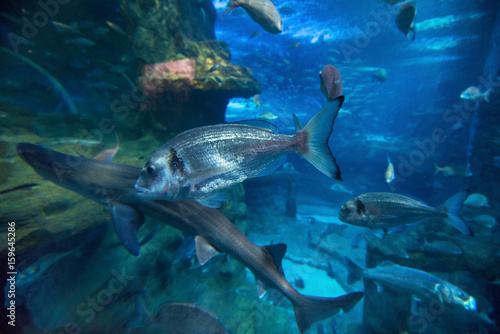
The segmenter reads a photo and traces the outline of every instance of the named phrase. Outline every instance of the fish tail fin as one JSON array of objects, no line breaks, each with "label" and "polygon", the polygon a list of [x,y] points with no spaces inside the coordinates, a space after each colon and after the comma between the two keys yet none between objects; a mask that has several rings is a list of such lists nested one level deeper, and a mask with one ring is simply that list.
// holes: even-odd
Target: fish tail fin
[{"label": "fish tail fin", "polygon": [[490,101],[489,97],[491,92],[491,88],[490,88],[485,92],[483,94],[484,99],[488,104]]},{"label": "fish tail fin", "polygon": [[350,311],[359,301],[363,297],[364,293],[362,292],[354,292],[334,298],[318,297],[313,296],[301,295],[300,302],[294,304],[294,310],[297,323],[300,332],[303,333],[313,324],[320,321],[335,315],[342,310],[346,312]]},{"label": "fish tail fin", "polygon": [[441,167],[440,167],[435,163],[434,162],[435,172],[434,170],[434,175],[436,175],[443,170]]},{"label": "fish tail fin", "polygon": [[355,263],[350,259],[344,256],[344,260],[348,274],[347,275],[347,284],[350,285],[354,284],[362,278],[363,270],[363,268],[362,268]]},{"label": "fish tail fin", "polygon": [[410,28],[410,29],[412,33],[412,37],[411,41],[413,42],[415,39],[416,34],[415,33],[415,27],[412,25]]},{"label": "fish tail fin", "polygon": [[[344,101],[344,96],[340,96],[329,102],[319,111],[312,118],[296,135],[299,141],[300,148],[299,151],[303,157],[324,174],[336,180],[342,181],[340,170],[332,153],[328,145],[328,141],[333,129],[334,122]],[[299,134],[305,134],[302,136]]]},{"label": "fish tail fin", "polygon": [[238,0],[230,0],[228,4],[228,6],[224,12],[224,14],[226,14],[233,10],[234,9],[239,6]]},{"label": "fish tail fin", "polygon": [[459,192],[450,198],[442,205],[438,207],[449,215],[443,220],[447,223],[454,227],[463,233],[470,236],[474,236],[472,231],[462,218],[459,213],[462,207],[463,203],[467,198],[471,194],[469,189]]}]

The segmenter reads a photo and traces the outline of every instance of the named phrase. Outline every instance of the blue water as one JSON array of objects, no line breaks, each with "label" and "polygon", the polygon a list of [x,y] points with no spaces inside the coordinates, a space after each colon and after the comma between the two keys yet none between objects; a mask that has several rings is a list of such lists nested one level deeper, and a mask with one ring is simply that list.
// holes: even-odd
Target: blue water
[{"label": "blue water", "polygon": [[[4,0],[0,6],[0,193],[0,224],[17,221],[16,258],[19,265],[16,328],[1,320],[0,333],[71,333],[71,321],[75,321],[82,333],[153,333],[163,322],[160,304],[178,302],[197,304],[213,312],[231,333],[299,333],[292,305],[276,290],[258,299],[253,274],[233,259],[221,256],[202,267],[196,261],[191,244],[180,261],[177,257],[185,236],[162,220],[148,219],[138,233],[140,240],[153,234],[153,238],[142,246],[140,258],[127,253],[112,229],[108,209],[43,179],[16,155],[16,143],[27,142],[68,154],[90,158],[102,150],[120,145],[114,162],[142,167],[152,152],[190,124],[207,125],[223,119],[227,122],[254,119],[268,112],[281,133],[294,134],[294,113],[303,126],[327,102],[320,89],[319,72],[329,63],[341,72],[345,100],[328,142],[342,173],[342,183],[325,176],[299,155],[289,154],[286,161],[298,172],[295,179],[280,168],[276,173],[247,181],[233,193],[234,204],[225,203],[222,211],[257,245],[287,243],[288,249],[282,265],[286,280],[302,294],[331,298],[362,290],[366,297],[352,309],[313,325],[307,333],[496,333],[499,322],[500,233],[499,170],[492,162],[500,158],[500,140],[498,108],[500,1],[416,1],[415,41],[398,31],[395,22],[399,6],[373,0],[325,1],[273,0],[282,18],[283,32],[270,35],[240,8],[224,15],[227,0],[213,0],[215,39],[228,43],[232,64],[249,68],[263,89],[258,97],[231,96],[226,105],[191,100],[180,92],[167,102],[160,100],[156,116],[147,101],[129,97],[141,89],[141,72],[146,60],[130,58],[131,48],[147,34],[135,32],[137,22],[124,15],[125,0],[60,2],[53,19],[81,32],[61,32],[48,20],[31,38],[23,38],[24,18],[32,19],[41,9],[36,2]],[[428,221],[378,239],[367,229],[345,224],[336,216],[342,204],[366,192],[387,192],[404,195],[438,207],[454,194],[465,189],[486,196],[489,205],[464,205],[462,215],[476,237],[465,236],[441,222]],[[375,267],[386,260],[430,273],[463,289],[477,300],[478,311],[466,312],[434,299],[429,303],[415,301],[411,293],[380,289],[367,280],[348,285],[345,256],[362,266]],[[210,1],[185,1],[184,6],[195,9],[199,26],[210,27]],[[459,247],[462,254],[425,253],[425,242],[450,241]],[[492,89],[491,102],[461,100],[460,94],[471,85],[483,92]],[[103,301],[111,283],[122,269],[134,277],[107,301]],[[154,15],[165,1],[137,1],[152,10],[149,29],[156,29]],[[132,325],[139,299],[147,306],[141,323]],[[395,181],[384,180],[389,157],[393,164]],[[285,215],[289,199],[298,207],[295,215]],[[378,81],[374,74],[383,68],[388,76]],[[92,307],[91,298],[101,298],[102,308]],[[448,173],[435,173],[435,166],[451,168]],[[94,45],[79,45],[75,38],[85,38]],[[426,306],[433,315],[421,323]],[[176,54],[174,60],[190,57],[187,52]],[[7,259],[7,250],[2,240],[1,257]],[[103,130],[110,118],[115,128]],[[33,186],[9,191],[25,183]],[[128,111],[122,119],[116,109]],[[106,20],[123,30],[114,30]],[[0,237],[7,239],[6,226]],[[289,193],[296,186],[296,196]]]}]

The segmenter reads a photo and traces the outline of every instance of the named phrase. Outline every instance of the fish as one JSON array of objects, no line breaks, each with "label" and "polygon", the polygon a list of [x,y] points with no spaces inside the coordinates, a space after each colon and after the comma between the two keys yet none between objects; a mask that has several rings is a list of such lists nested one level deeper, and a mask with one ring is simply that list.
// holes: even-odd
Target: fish
[{"label": "fish", "polygon": [[336,192],[346,193],[351,195],[353,194],[353,190],[350,190],[346,188],[346,187],[341,184],[336,183],[331,186],[330,185],[330,189]]},{"label": "fish", "polygon": [[254,274],[258,282],[259,297],[262,297],[269,288],[277,289],[293,304],[297,324],[301,333],[305,332],[312,324],[335,315],[342,310],[347,313],[364,297],[363,292],[355,292],[332,298],[301,295],[285,278],[281,263],[287,249],[286,244],[275,244],[264,246],[258,246],[250,241],[236,226],[217,210],[203,206],[195,201],[156,201],[143,198],[134,190],[134,185],[141,172],[141,168],[63,154],[52,150],[28,143],[19,143],[16,147],[17,154],[41,176],[57,185],[75,192],[110,208],[113,222],[119,239],[130,253],[137,256],[140,251],[136,233],[143,223],[146,215],[165,223],[187,234],[195,236],[195,245],[198,262],[203,265],[219,252],[227,254],[247,268]]},{"label": "fish", "polygon": [[254,95],[252,99],[253,99],[253,101],[256,106],[256,107],[260,109],[261,107],[260,94],[255,94],[257,95]]},{"label": "fish", "polygon": [[82,35],[82,33],[78,30],[75,28],[63,23],[55,21],[52,21],[52,23],[55,29],[59,31],[60,33],[64,33],[67,32],[79,35]]},{"label": "fish", "polygon": [[420,201],[398,194],[380,192],[366,193],[359,196],[345,203],[338,212],[338,218],[342,221],[351,225],[369,228],[373,230],[382,229],[386,232],[390,228],[418,222],[427,219],[438,219],[447,223],[466,235],[473,236],[473,232],[471,230],[459,214],[463,203],[470,193],[470,190],[465,190],[457,193],[440,206],[436,207],[431,207]]},{"label": "fish", "polygon": [[230,334],[223,325],[212,312],[198,305],[190,303],[163,303],[155,316],[150,313],[145,304],[141,296],[137,296],[135,306],[135,316],[126,326],[132,333],[136,332],[145,333],[162,333],[205,334]]},{"label": "fish", "polygon": [[68,42],[75,45],[79,47],[83,47],[83,48],[95,46],[96,44],[95,42],[89,39],[81,37],[77,37],[79,38],[74,38],[69,40]]},{"label": "fish", "polygon": [[472,218],[473,221],[478,224],[482,226],[487,228],[491,228],[497,224],[497,223],[496,219],[492,216],[491,215],[481,214],[483,215],[478,215]]},{"label": "fish", "polygon": [[15,191],[20,190],[25,190],[23,189],[30,190],[34,187],[40,186],[38,185],[40,184],[32,183],[27,183],[29,184],[24,184],[16,187],[0,191],[0,194],[4,194]]},{"label": "fish", "polygon": [[479,88],[475,86],[471,86],[467,88],[460,94],[460,98],[462,99],[474,101],[479,100],[483,100],[486,102],[490,102],[489,97],[491,92],[491,88],[486,91],[482,93],[481,93]]},{"label": "fish", "polygon": [[320,89],[323,94],[328,101],[332,101],[337,97],[342,95],[343,89],[342,79],[339,70],[334,66],[328,63],[319,74],[320,80]]},{"label": "fish", "polygon": [[472,206],[477,207],[491,207],[488,203],[488,199],[486,196],[479,193],[474,193],[470,195],[469,196],[464,203],[464,205]]},{"label": "fish", "polygon": [[226,9],[225,14],[238,7],[242,8],[249,14],[252,19],[268,32],[273,34],[277,34],[283,31],[282,21],[277,9],[271,1],[267,0],[230,0],[228,4],[228,8]]},{"label": "fish", "polygon": [[271,112],[265,112],[267,113],[263,113],[258,116],[257,115],[257,119],[269,121],[277,119],[278,117],[277,115]]},{"label": "fish", "polygon": [[252,33],[249,37],[249,39],[251,39],[259,35],[260,33],[260,31],[256,31]]},{"label": "fish", "polygon": [[61,145],[76,144],[88,147],[88,146],[99,145],[101,144],[101,141],[94,140],[90,139],[83,139],[65,138],[61,138],[48,142],[40,142],[36,143],[44,147],[56,146]]},{"label": "fish", "polygon": [[301,43],[299,42],[297,42],[295,43],[289,47],[290,50],[293,49],[297,48]]},{"label": "fish", "polygon": [[404,1],[406,0],[381,0],[377,1],[380,3],[381,2],[385,2],[390,5],[393,5]]},{"label": "fish", "polygon": [[443,167],[439,167],[436,163],[434,163],[435,171],[434,170],[434,175],[436,175],[441,172],[442,174],[446,176],[454,176],[467,177],[472,176],[472,174],[465,165],[457,164],[447,165]]},{"label": "fish", "polygon": [[415,28],[413,22],[416,15],[416,6],[410,1],[405,3],[400,6],[396,18],[396,24],[398,29],[402,32],[408,37],[410,30],[413,34],[412,41],[416,40],[415,39]]},{"label": "fish", "polygon": [[344,257],[346,266],[348,270],[348,284],[352,284],[362,278],[374,281],[378,284],[397,292],[408,293],[419,298],[424,298],[428,300],[439,300],[442,305],[448,304],[458,305],[469,311],[477,311],[475,298],[454,285],[424,271],[408,267],[401,266],[389,261],[384,261],[375,268],[364,269],[360,267],[347,257]]},{"label": "fish", "polygon": [[420,248],[426,252],[437,255],[439,255],[440,253],[445,254],[455,255],[459,255],[463,253],[461,249],[454,243],[450,241],[443,240],[439,240],[435,241],[429,243],[425,238],[424,240],[424,244]]},{"label": "fish", "polygon": [[116,24],[110,21],[106,21],[106,24],[112,29],[119,34],[127,37],[129,36]]},{"label": "fish", "polygon": [[388,184],[390,184],[395,178],[395,174],[394,167],[391,161],[389,156],[387,156],[388,162],[388,164],[385,173],[385,179]]},{"label": "fish", "polygon": [[387,79],[387,73],[386,69],[382,68],[378,68],[373,74],[373,79],[378,82],[385,82]]},{"label": "fish", "polygon": [[284,154],[291,152],[301,155],[326,176],[341,181],[341,172],[328,146],[328,140],[331,134],[335,120],[344,100],[343,95],[333,101],[329,102],[302,128],[297,118],[294,117],[297,132],[293,135],[286,135],[273,132],[274,126],[264,121],[253,121],[247,124],[257,124],[257,126],[234,123],[200,127],[188,130],[178,135],[159,148],[147,161],[135,186],[140,196],[147,198],[169,200],[193,199],[207,206],[218,207],[222,199],[227,197],[223,193],[228,187],[243,182],[245,179],[267,175],[279,167],[283,162]]}]

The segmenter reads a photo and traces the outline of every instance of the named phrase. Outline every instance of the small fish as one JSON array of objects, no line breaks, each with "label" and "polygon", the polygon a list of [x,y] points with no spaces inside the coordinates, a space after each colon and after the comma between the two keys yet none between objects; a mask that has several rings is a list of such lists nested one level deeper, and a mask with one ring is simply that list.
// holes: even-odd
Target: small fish
[{"label": "small fish", "polygon": [[257,119],[263,120],[270,121],[274,120],[278,118],[278,116],[271,112],[265,112],[267,113],[263,113],[258,116]]},{"label": "small fish", "polygon": [[366,193],[351,200],[344,204],[339,211],[338,216],[341,221],[352,225],[369,228],[373,230],[382,229],[386,230],[398,226],[414,223],[431,218],[436,218],[449,224],[465,234],[473,237],[473,233],[459,214],[463,203],[470,193],[469,189],[456,194],[449,199],[442,205],[438,207],[431,207],[421,202],[408,197],[397,194],[378,192],[370,193]]},{"label": "small fish", "polygon": [[394,167],[391,161],[389,156],[387,156],[388,162],[388,164],[385,173],[385,179],[388,184],[390,184],[395,178],[395,174]]},{"label": "small fish", "polygon": [[249,14],[252,19],[268,32],[274,34],[279,33],[283,31],[282,21],[280,16],[276,8],[272,2],[268,0],[230,0],[227,8],[225,14],[229,13],[232,10],[237,7],[241,7]]},{"label": "small fish", "polygon": [[320,80],[320,90],[329,102],[333,100],[342,94],[343,88],[342,79],[339,70],[334,66],[328,63],[319,74]]},{"label": "small fish", "polygon": [[252,33],[249,37],[249,39],[251,39],[259,35],[260,33],[260,31],[256,31]]},{"label": "small fish", "polygon": [[429,243],[426,239],[424,239],[424,243],[421,247],[421,249],[429,253],[435,254],[437,255],[441,253],[443,254],[458,255],[462,254],[462,250],[454,243],[450,241],[440,240],[434,241]]},{"label": "small fish", "polygon": [[93,157],[93,159],[108,162],[112,162],[119,148],[119,142],[118,135],[116,135],[117,143],[115,147],[113,148],[106,149],[102,151]]},{"label": "small fish", "polygon": [[416,40],[415,39],[415,28],[413,22],[415,18],[416,14],[416,8],[414,4],[410,0],[400,6],[396,17],[396,24],[398,29],[402,32],[408,37],[411,30],[413,33],[412,41]]},{"label": "small fish", "polygon": [[429,300],[438,300],[442,304],[451,304],[458,305],[469,311],[476,311],[476,299],[457,287],[439,278],[424,271],[408,267],[400,266],[389,261],[385,261],[375,268],[363,269],[349,259],[345,257],[345,261],[348,272],[348,284],[352,284],[362,278],[368,279],[388,288],[399,292],[411,294]]},{"label": "small fish", "polygon": [[290,50],[293,49],[297,48],[301,43],[299,42],[297,42],[295,43],[289,47]]},{"label": "small fish", "polygon": [[344,185],[336,183],[329,188],[332,190],[336,192],[346,193],[351,195],[353,194],[353,190],[351,190],[347,189]]},{"label": "small fish", "polygon": [[465,205],[477,207],[490,207],[488,203],[488,198],[485,196],[481,194],[477,193],[474,193],[470,195],[464,203]]},{"label": "small fish", "polygon": [[380,3],[381,2],[385,2],[390,5],[393,5],[404,1],[406,0],[381,0],[377,1]]},{"label": "small fish", "polygon": [[481,93],[479,88],[474,86],[471,86],[467,88],[460,94],[460,98],[462,99],[474,101],[479,100],[483,100],[489,103],[490,102],[489,97],[491,92],[491,88],[486,91],[483,93]]},{"label": "small fish", "polygon": [[119,34],[127,37],[129,36],[116,24],[110,21],[106,21],[106,24],[112,29]]},{"label": "small fish", "polygon": [[443,175],[448,176],[452,176],[467,177],[472,176],[472,174],[465,165],[457,164],[447,165],[443,167],[439,167],[438,165],[434,163],[435,169],[434,175],[436,175],[441,172]]},{"label": "small fish", "polygon": [[34,187],[39,186],[39,184],[33,183],[27,183],[29,184],[25,184],[1,191],[0,190],[0,194],[4,194],[15,191],[20,190],[27,189],[25,190],[30,190]]},{"label": "small fish", "polygon": [[378,82],[385,82],[387,79],[387,71],[383,68],[378,68],[373,74],[373,79]]},{"label": "small fish", "polygon": [[221,66],[220,64],[216,64],[210,68],[207,72],[208,73],[214,72],[218,70]]},{"label": "small fish", "polygon": [[256,107],[260,109],[261,107],[260,94],[257,94],[253,96],[253,101],[256,106]]},{"label": "small fish", "polygon": [[53,141],[44,143],[36,143],[39,145],[45,147],[55,146],[59,145],[76,144],[83,146],[87,146],[100,145],[101,141],[86,139],[71,139],[63,138],[61,139],[57,139]]},{"label": "small fish", "polygon": [[480,215],[474,216],[472,220],[476,223],[482,226],[487,228],[491,228],[497,224],[497,223],[496,219],[493,216],[484,214]]},{"label": "small fish", "polygon": [[282,6],[281,8],[280,6],[279,13],[286,15],[293,14],[295,11],[296,10],[292,8],[287,6]]},{"label": "small fish", "polygon": [[222,124],[191,129],[178,135],[165,144],[152,155],[143,168],[135,186],[140,196],[153,199],[176,200],[183,198],[196,200],[207,206],[219,207],[221,199],[217,198],[221,191],[246,179],[266,175],[278,168],[283,162],[283,155],[290,152],[301,155],[320,171],[333,179],[341,180],[339,168],[328,146],[328,140],[331,134],[335,120],[344,100],[342,96],[325,105],[303,128],[299,125],[298,118],[294,117],[297,132],[293,135],[276,134],[271,130],[276,128],[267,122],[260,121],[258,126],[239,124]]},{"label": "small fish", "polygon": [[96,45],[96,43],[89,39],[85,38],[74,38],[69,40],[69,43],[73,44],[77,46],[86,48],[87,47],[91,47]]},{"label": "small fish", "polygon": [[82,35],[82,33],[78,30],[75,28],[63,23],[55,21],[52,21],[52,23],[55,29],[59,31],[60,33],[64,33],[67,32],[79,35]]}]

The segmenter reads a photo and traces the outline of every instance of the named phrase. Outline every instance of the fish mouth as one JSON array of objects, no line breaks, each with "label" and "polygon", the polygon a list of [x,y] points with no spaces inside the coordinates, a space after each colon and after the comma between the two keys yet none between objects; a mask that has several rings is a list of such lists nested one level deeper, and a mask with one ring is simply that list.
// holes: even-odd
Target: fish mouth
[{"label": "fish mouth", "polygon": [[144,196],[145,197],[150,196],[151,190],[147,188],[140,186],[137,184],[135,184],[134,187],[140,196]]}]

